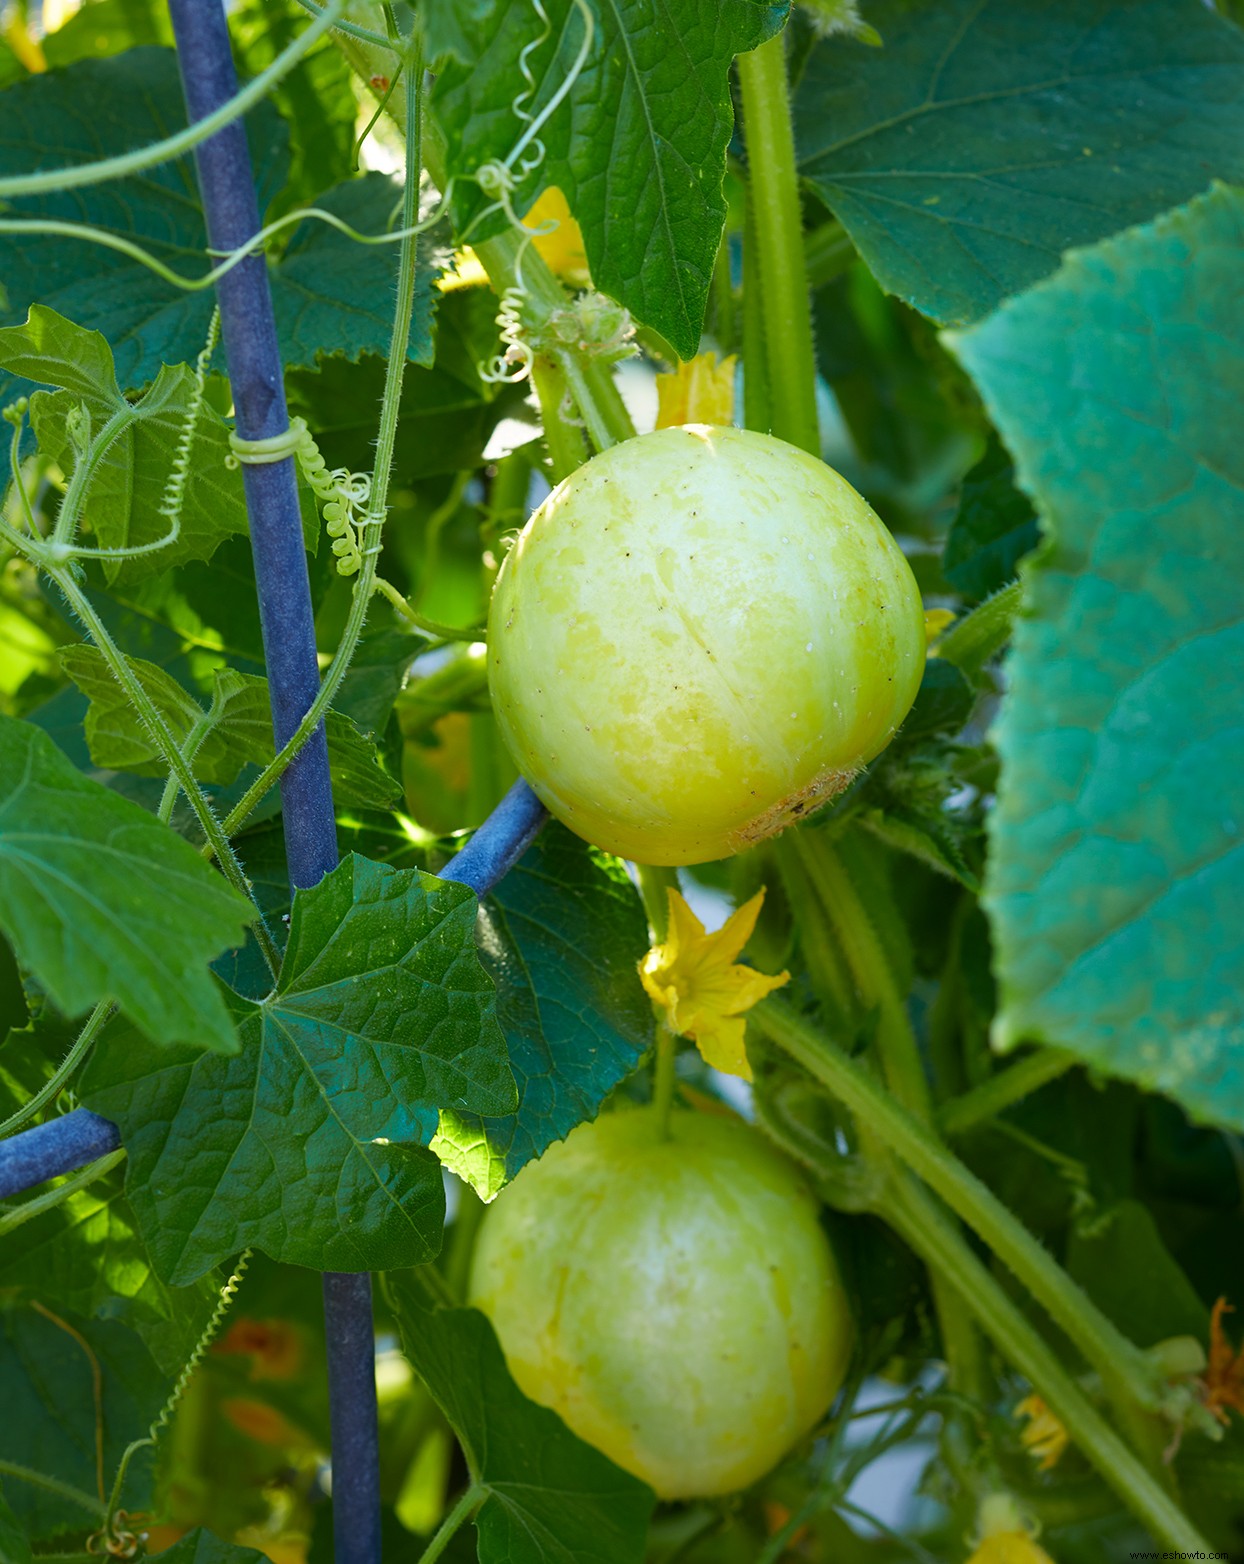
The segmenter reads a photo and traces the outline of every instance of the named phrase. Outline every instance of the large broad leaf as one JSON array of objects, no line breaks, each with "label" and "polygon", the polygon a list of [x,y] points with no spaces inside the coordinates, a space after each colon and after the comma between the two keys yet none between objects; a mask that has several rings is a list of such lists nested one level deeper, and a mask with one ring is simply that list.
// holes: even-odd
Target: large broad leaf
[{"label": "large broad leaf", "polygon": [[1244,1129],[1244,945],[1238,933],[1244,899],[1244,746],[1237,672],[1244,661],[1244,454],[1239,411],[1244,393],[1244,332],[1239,309],[1239,253],[1244,240],[1244,195],[1221,188],[1155,224],[1071,257],[1056,277],[953,340],[1016,458],[1019,477],[1045,518],[1049,541],[1024,572],[1025,604],[1009,663],[1010,690],[996,734],[1004,766],[992,831],[987,903],[995,931],[1002,1004],[995,1039],[1005,1049],[1028,1037],[1066,1046],[1094,1064],[1174,1095],[1195,1114]]},{"label": "large broad leaf", "polygon": [[[363,245],[319,220],[309,220],[296,228],[280,261],[271,271],[272,294],[283,358],[287,367],[314,365],[321,357],[337,355],[356,362],[363,353],[387,355],[392,333],[398,244]],[[314,207],[331,213],[363,235],[380,235],[398,226],[402,188],[385,175],[370,173],[337,186],[316,198]],[[408,358],[412,362],[428,366],[432,361],[433,267],[428,249],[420,246]],[[371,409],[373,425],[379,411],[378,404]]]},{"label": "large broad leaf", "polygon": [[[117,369],[123,386],[138,386],[154,378],[162,364],[192,362],[203,346],[213,305],[210,292],[185,293],[118,252],[61,236],[0,235],[0,262],[11,319],[22,317],[36,298],[70,318],[103,331],[117,352]],[[102,159],[168,136],[185,127],[185,113],[173,50],[144,46],[107,59],[82,61],[63,70],[29,77],[0,96],[0,175],[14,175]],[[123,234],[177,271],[191,276],[206,270],[204,228],[192,160],[185,157],[147,169],[135,177],[15,201],[8,215],[84,223]],[[275,110],[265,102],[247,117],[262,207],[280,188],[288,160],[286,129]],[[0,379],[0,399],[15,393]]]},{"label": "large broad leaf", "polygon": [[204,1278],[191,1287],[171,1289],[154,1273],[132,1211],[122,1192],[123,1173],[118,1169],[27,1221],[0,1245],[0,1287],[58,1310],[68,1310],[87,1318],[118,1318],[138,1333],[162,1371],[175,1377],[188,1360],[218,1299],[218,1278]]},{"label": "large broad leaf", "polygon": [[[87,1532],[101,1525],[106,1488],[129,1441],[144,1436],[171,1389],[137,1336],[118,1321],[91,1320],[22,1304],[0,1307],[0,1383],[4,1388],[5,1416],[0,1421],[0,1459],[51,1476],[98,1503],[99,1509],[13,1475],[4,1492],[20,1523],[34,1541],[68,1531]],[[126,1507],[138,1511],[151,1501],[151,1453],[142,1450],[132,1461],[125,1490]]]},{"label": "large broad leaf", "polygon": [[[192,769],[200,780],[225,785],[234,782],[243,766],[251,764],[263,767],[275,754],[267,680],[227,668],[215,671],[212,710],[219,716],[193,757]],[[80,644],[62,650],[61,664],[90,700],[84,724],[92,760],[99,767],[133,769],[150,776],[167,774],[154,743],[98,650]],[[376,746],[346,717],[330,710],[326,722],[334,800],[339,806],[382,807],[400,800],[401,788],[383,769]],[[203,716],[203,707],[162,668],[140,659],[132,659],[131,668],[183,747],[195,723]]]},{"label": "large broad leaf", "polygon": [[574,1435],[555,1414],[526,1398],[512,1380],[490,1322],[476,1309],[430,1309],[415,1278],[398,1274],[386,1277],[386,1289],[397,1313],[404,1351],[459,1438],[472,1478],[488,1495],[475,1517],[480,1564],[638,1564],[644,1556],[648,1522],[654,1503],[652,1491]]},{"label": "large broad leaf", "polygon": [[111,350],[102,334],[78,325],[41,304],[33,304],[25,323],[0,330],[0,368],[60,391],[36,391],[31,398],[30,419],[42,453],[68,473],[77,465],[70,420],[81,421],[84,408],[94,435],[118,412],[131,420],[109,444],[92,475],[84,516],[93,534],[82,541],[102,549],[147,546],[167,538],[167,545],[130,559],[104,562],[108,580],[139,581],[188,560],[206,560],[228,535],[247,532],[247,513],[240,474],[224,465],[230,454],[228,424],[210,405],[202,405],[195,416],[190,448],[191,479],[184,487],[175,527],[164,511],[170,475],[191,420],[195,378],[186,365],[160,369],[154,384],[134,406],[120,392]]},{"label": "large broad leaf", "polygon": [[257,1247],[279,1260],[325,1270],[364,1270],[421,1263],[437,1250],[444,1215],[440,1166],[426,1148],[436,1134],[441,1109],[499,1115],[513,1108],[516,1093],[494,1010],[494,992],[475,951],[476,897],[467,888],[351,855],[316,887],[296,896],[277,990],[259,1004],[231,996],[243,1050],[230,1060],[158,1052],[127,1036],[106,1036],[89,1066],[82,1090],[90,1106],[119,1122],[129,1155],[127,1191],[155,1264],[170,1283],[185,1284],[245,1246]]},{"label": "large broad leaf", "polygon": [[82,775],[43,732],[27,723],[0,715],[0,924],[22,962],[35,974],[64,1013],[78,1016],[101,998],[110,997],[152,1042],[231,1051],[236,1047],[232,1024],[206,963],[239,942],[253,911],[185,841],[142,809]]},{"label": "large broad leaf", "polygon": [[841,220],[881,284],[939,322],[969,323],[1057,267],[1061,253],[1146,219],[1204,190],[1213,176],[1244,179],[1244,37],[1194,0],[878,0],[866,12],[885,40],[883,50],[835,36],[814,51],[796,94],[796,126],[801,172]]},{"label": "large broad leaf", "polygon": [[[513,200],[521,213],[548,185],[560,186],[581,226],[594,283],[664,335],[685,359],[696,353],[726,209],[722,183],[733,118],[728,83],[733,56],[755,48],[782,25],[787,7],[755,0],[588,0],[594,21],[590,54],[568,92],[513,166],[520,175]],[[446,57],[436,83],[433,103],[448,140],[450,175],[472,174],[487,162],[510,159],[535,116],[562,90],[584,39],[584,20],[573,0],[548,0],[546,24],[529,0],[503,0],[467,7],[436,0],[427,17],[431,52]],[[462,230],[489,204],[476,185],[462,184],[455,206]],[[513,64],[522,56],[535,90],[525,94]],[[495,218],[473,231],[478,238],[501,230],[506,220]]]},{"label": "large broad leaf", "polygon": [[497,1014],[508,1043],[520,1094],[518,1112],[494,1120],[446,1112],[434,1148],[442,1160],[488,1200],[528,1162],[596,1113],[607,1094],[634,1069],[652,1037],[652,1011],[638,979],[637,966],[647,947],[647,928],[639,898],[620,864],[589,848],[559,825],[550,824],[480,909],[479,940],[482,958],[497,987]]},{"label": "large broad leaf", "polygon": [[[146,384],[167,364],[192,362],[203,346],[212,309],[211,291],[186,293],[115,250],[59,236],[0,235],[0,262],[10,319],[21,318],[35,298],[106,336],[116,351],[118,377],[125,388]],[[0,176],[93,161],[166,137],[184,127],[185,115],[175,56],[169,49],[142,46],[107,59],[81,61],[61,71],[30,77],[0,95]],[[396,266],[396,244],[367,248],[348,244],[353,267],[343,261],[342,238],[321,227],[295,239],[286,257],[269,262],[286,364],[313,364],[321,353],[387,352],[392,315],[390,298]],[[144,170],[136,177],[13,201],[11,215],[85,223],[123,235],[184,276],[199,276],[208,269],[205,230],[192,160],[185,157]],[[261,210],[281,192],[289,167],[288,131],[276,110],[265,101],[247,116]],[[374,174],[329,193],[322,201],[363,231],[382,232],[388,224],[398,194],[390,181]],[[430,295],[425,289],[412,334],[411,357],[422,363],[430,354]],[[0,376],[0,401],[16,394],[11,376]]]}]

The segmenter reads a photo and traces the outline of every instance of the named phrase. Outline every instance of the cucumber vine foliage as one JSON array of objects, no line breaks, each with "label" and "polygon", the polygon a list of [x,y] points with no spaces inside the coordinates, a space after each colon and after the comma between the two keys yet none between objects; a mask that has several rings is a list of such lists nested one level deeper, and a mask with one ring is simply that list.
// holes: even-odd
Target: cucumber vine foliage
[{"label": "cucumber vine foliage", "polygon": [[[1151,1546],[1209,1555],[1244,1549],[1244,1378],[1229,1309],[1244,1300],[1240,722],[1244,493],[1238,262],[1244,230],[1244,40],[1230,6],[1174,0],[871,0],[794,6],[749,0],[239,1],[228,14],[244,90],[218,117],[187,131],[169,22],[158,0],[0,4],[0,399],[9,431],[0,556],[0,1149],[84,1106],[117,1124],[123,1149],[0,1205],[0,1557],[316,1560],[330,1548],[329,1425],[317,1270],[383,1272],[377,1299],[385,1549],[395,1557],[630,1562],[1103,1560]],[[438,873],[516,779],[489,708],[481,628],[503,551],[550,484],[651,421],[650,384],[705,350],[742,362],[736,421],[818,450],[869,498],[908,552],[932,616],[925,683],[900,734],[839,799],[776,841],[679,876],[698,907],[767,899],[745,957],[792,980],[750,1013],[746,1102],[685,1047],[661,1085],[701,1111],[744,1111],[808,1172],[851,1294],[858,1336],[848,1383],[822,1425],[747,1493],[667,1506],[518,1391],[483,1316],[462,1306],[482,1204],[577,1124],[651,1093],[654,1022],[637,968],[662,923],[667,874],[630,870],[552,824],[485,899]],[[297,459],[323,687],[297,734],[274,752],[240,467],[293,456]],[[210,287],[255,250],[268,266],[293,422],[275,443],[236,438]],[[290,896],[275,783],[324,718],[343,860],[319,885]],[[266,226],[243,252],[209,251],[190,155],[202,135],[245,113]],[[921,1491],[873,1515],[856,1479],[917,1451]],[[390,354],[399,250],[416,272],[407,350]]]}]

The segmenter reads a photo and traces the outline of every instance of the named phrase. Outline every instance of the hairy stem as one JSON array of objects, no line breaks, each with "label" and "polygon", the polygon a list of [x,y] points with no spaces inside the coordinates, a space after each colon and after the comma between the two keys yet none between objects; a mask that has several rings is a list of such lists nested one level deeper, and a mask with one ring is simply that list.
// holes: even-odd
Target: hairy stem
[{"label": "hairy stem", "polygon": [[863,1069],[836,1049],[782,1000],[769,997],[751,1012],[752,1021],[775,1043],[811,1073],[911,1170],[926,1182],[967,1225],[973,1228],[1032,1294],[1107,1384],[1117,1388],[1139,1407],[1156,1411],[1160,1401],[1154,1370],[1141,1351],[1122,1334],[998,1198],[923,1125],[898,1103]]},{"label": "hairy stem", "polygon": [[779,34],[756,49],[737,58],[748,159],[750,236],[755,242],[763,304],[771,432],[816,456],[820,455],[812,329],[783,35]]},{"label": "hairy stem", "polygon": [[1053,1048],[1039,1048],[938,1109],[936,1116],[937,1127],[943,1135],[950,1137],[966,1133],[1075,1067],[1078,1062],[1072,1054]]},{"label": "hairy stem", "polygon": [[588,456],[582,429],[566,415],[565,404],[570,393],[566,375],[561,365],[550,357],[540,354],[534,359],[531,372],[532,382],[540,404],[541,422],[553,469],[554,480],[559,483],[584,463]]},{"label": "hairy stem", "polygon": [[487,1496],[487,1490],[479,1483],[472,1483],[448,1513],[419,1559],[417,1564],[432,1564],[439,1559],[454,1536],[482,1504]]},{"label": "hairy stem", "polygon": [[1173,1498],[1110,1427],[956,1229],[941,1207],[909,1179],[890,1192],[878,1212],[941,1277],[1009,1360],[1037,1388],[1077,1446],[1131,1512],[1146,1525],[1163,1544],[1195,1557],[1209,1552],[1209,1545]]},{"label": "hairy stem", "polygon": [[31,1098],[0,1124],[0,1140],[12,1134],[54,1101],[67,1084],[92,1047],[102,1027],[112,1012],[113,1006],[111,1000],[103,1000],[96,1005],[65,1057],[52,1076]]},{"label": "hairy stem", "polygon": [[54,1209],[75,1193],[103,1177],[122,1161],[126,1155],[124,1148],[119,1148],[87,1166],[73,1178],[49,1191],[0,1214],[0,1237],[49,1210]]},{"label": "hairy stem", "polygon": [[256,908],[253,926],[259,946],[273,975],[279,970],[280,954],[254,899],[248,880],[229,841],[229,831],[217,819],[181,751],[179,744],[87,597],[68,570],[50,566],[48,573],[82,622],[160,750],[161,757],[185,795],[228,882]]}]

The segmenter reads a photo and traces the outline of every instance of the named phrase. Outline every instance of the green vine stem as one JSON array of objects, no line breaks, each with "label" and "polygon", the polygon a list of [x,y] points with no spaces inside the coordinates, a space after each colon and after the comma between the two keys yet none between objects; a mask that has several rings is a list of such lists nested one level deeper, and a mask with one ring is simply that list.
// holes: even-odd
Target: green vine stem
[{"label": "green vine stem", "polygon": [[274,977],[280,967],[280,954],[253,897],[252,890],[229,840],[230,829],[218,822],[174,736],[71,572],[62,566],[47,566],[47,573],[85,626],[121,688],[157,743],[163,760],[187,798],[229,883],[256,906],[253,926],[259,946]]},{"label": "green vine stem", "polygon": [[217,111],[176,134],[121,155],[84,164],[46,170],[0,179],[0,202],[21,196],[61,191],[123,178],[187,153],[265,98],[271,89],[291,71],[320,38],[334,26],[347,0],[330,0],[313,22],[262,72]]},{"label": "green vine stem", "polygon": [[94,1008],[65,1057],[52,1076],[31,1098],[0,1124],[0,1139],[7,1138],[54,1101],[66,1085],[88,1053],[113,1008],[111,1000],[99,1001]]},{"label": "green vine stem", "polygon": [[755,242],[764,315],[771,432],[818,457],[820,452],[812,329],[786,68],[784,34],[779,34],[758,48],[737,58],[748,158],[749,190],[749,235]]},{"label": "green vine stem", "polygon": [[75,1193],[106,1175],[126,1157],[125,1148],[119,1148],[84,1168],[73,1177],[43,1194],[8,1210],[0,1211],[0,1238],[26,1222],[58,1206]]},{"label": "green vine stem", "polygon": [[1072,1069],[1079,1062],[1070,1053],[1054,1048],[1039,1048],[962,1095],[942,1105],[936,1113],[936,1125],[944,1136],[952,1137],[964,1134]]},{"label": "green vine stem", "polygon": [[482,1504],[487,1497],[487,1490],[479,1483],[472,1483],[448,1513],[419,1559],[417,1564],[432,1564],[439,1559],[454,1536]]},{"label": "green vine stem", "polygon": [[677,1039],[669,1027],[658,1020],[656,1029],[653,1092],[653,1099],[656,1115],[657,1140],[664,1141],[670,1139],[670,1126],[676,1082]]},{"label": "green vine stem", "polygon": [[565,406],[571,391],[564,370],[556,360],[540,352],[534,357],[531,369],[532,383],[540,403],[541,421],[556,483],[561,482],[586,461],[588,453],[584,441],[582,429],[566,415]]},{"label": "green vine stem", "polygon": [[139,421],[140,415],[136,408],[125,406],[114,411],[97,437],[91,440],[89,451],[76,463],[60,505],[51,541],[43,546],[52,560],[67,557],[88,490],[96,472],[114,441],[129,427]]},{"label": "green vine stem", "polygon": [[1181,1550],[1185,1556],[1210,1556],[1210,1546],[1173,1498],[1107,1423],[963,1238],[935,1200],[908,1179],[889,1191],[879,1212],[956,1294],[1011,1363],[1034,1385],[1063,1424],[1072,1440],[1124,1503],[1166,1546]]},{"label": "green vine stem", "polygon": [[416,228],[422,151],[421,133],[424,63],[416,43],[405,66],[404,118],[416,127],[413,136],[408,136],[402,219],[405,235],[400,246],[396,305],[379,420],[375,458],[366,513],[361,530],[370,541],[363,551],[345,630],[316,697],[291,737],[256,779],[223,823],[228,836],[238,831],[318,725],[339,689],[362,633],[375,583],[381,531],[385,518],[414,303],[417,256]]},{"label": "green vine stem", "polygon": [[742,278],[742,338],[744,427],[766,434],[772,427],[766,340],[765,305],[761,289],[760,260],[756,238],[754,201],[749,189],[745,197]]},{"label": "green vine stem", "polygon": [[0,1476],[13,1478],[44,1489],[66,1500],[96,1517],[104,1517],[106,1507],[96,1498],[73,1486],[47,1474],[0,1457]]},{"label": "green vine stem", "polygon": [[485,626],[454,627],[445,625],[422,614],[412,606],[404,594],[385,578],[376,575],[373,581],[373,591],[385,597],[396,610],[414,626],[437,641],[445,643],[456,642],[476,643],[485,640]]},{"label": "green vine stem", "polygon": [[999,1199],[922,1124],[888,1094],[866,1071],[835,1048],[783,1001],[770,996],[751,1011],[751,1021],[856,1115],[857,1119],[936,1192],[957,1215],[982,1238],[1043,1307],[1109,1387],[1146,1412],[1161,1411],[1164,1382],[1146,1356],[1116,1328]]},{"label": "green vine stem", "polygon": [[829,831],[797,830],[782,838],[782,850],[796,854],[814,891],[822,915],[835,935],[863,1004],[876,1007],[879,1013],[875,1045],[888,1083],[898,1101],[924,1122],[932,1119],[932,1097],[904,998],[870,912],[837,850]]}]

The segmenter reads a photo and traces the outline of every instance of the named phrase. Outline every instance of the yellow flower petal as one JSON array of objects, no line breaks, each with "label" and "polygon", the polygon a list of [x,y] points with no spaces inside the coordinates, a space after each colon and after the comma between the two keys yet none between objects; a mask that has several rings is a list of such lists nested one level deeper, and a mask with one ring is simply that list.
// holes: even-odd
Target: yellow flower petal
[{"label": "yellow flower petal", "polygon": [[707,1015],[695,1025],[694,1031],[689,1031],[701,1055],[707,1064],[723,1073],[740,1077],[751,1082],[753,1074],[744,1046],[745,1022],[742,1018],[724,1018],[719,1016]]},{"label": "yellow flower petal", "polygon": [[1016,1406],[1015,1415],[1028,1419],[1027,1425],[1021,1432],[1020,1439],[1032,1456],[1038,1459],[1038,1470],[1049,1470],[1057,1463],[1069,1443],[1067,1432],[1060,1420],[1047,1406],[1041,1397],[1031,1394]]},{"label": "yellow flower petal", "polygon": [[550,232],[535,235],[534,246],[553,272],[576,286],[590,286],[590,273],[580,227],[570,211],[566,198],[558,187],[552,186],[545,190],[533,205],[523,220],[524,226],[530,229],[539,229],[549,225]]},{"label": "yellow flower petal", "polygon": [[984,1497],[978,1512],[976,1546],[967,1564],[1054,1564],[1048,1554],[1037,1543],[1023,1513],[1011,1495],[1005,1492],[996,1492]]},{"label": "yellow flower petal", "polygon": [[931,656],[938,655],[932,649],[935,643],[948,629],[954,622],[957,616],[953,611],[946,609],[932,609],[925,612],[925,625],[926,641],[929,647]]},{"label": "yellow flower petal", "polygon": [[681,364],[671,373],[659,375],[656,381],[659,409],[655,427],[664,428],[694,423],[728,426],[733,423],[735,356],[729,356],[718,363],[716,353],[708,352]]},{"label": "yellow flower petal", "polygon": [[968,1564],[1053,1564],[1053,1561],[1043,1548],[1024,1532],[995,1533],[983,1539],[968,1560]]},{"label": "yellow flower petal", "polygon": [[789,980],[788,972],[770,976],[735,961],[753,932],[763,899],[763,890],[733,914],[721,930],[709,935],[679,892],[668,891],[669,930],[663,943],[651,949],[640,965],[641,982],[671,1031],[693,1039],[708,1064],[722,1071],[752,1079],[744,1045],[744,1014],[760,999]]}]

